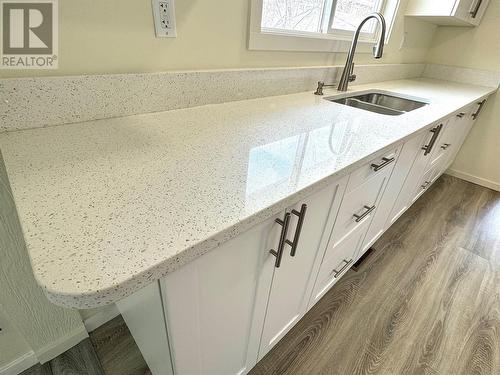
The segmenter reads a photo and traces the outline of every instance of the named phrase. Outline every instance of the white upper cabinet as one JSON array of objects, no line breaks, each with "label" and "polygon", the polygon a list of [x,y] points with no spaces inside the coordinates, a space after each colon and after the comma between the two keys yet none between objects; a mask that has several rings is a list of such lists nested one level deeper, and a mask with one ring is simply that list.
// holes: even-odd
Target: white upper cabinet
[{"label": "white upper cabinet", "polygon": [[472,26],[476,26],[480,23],[490,0],[410,0],[407,7],[406,15],[420,18],[426,21],[439,25]]}]

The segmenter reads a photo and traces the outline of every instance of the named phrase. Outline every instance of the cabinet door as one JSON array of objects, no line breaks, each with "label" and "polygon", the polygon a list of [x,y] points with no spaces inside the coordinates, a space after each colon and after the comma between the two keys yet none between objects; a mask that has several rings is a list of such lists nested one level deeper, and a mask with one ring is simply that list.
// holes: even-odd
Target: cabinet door
[{"label": "cabinet door", "polygon": [[416,136],[411,141],[416,143],[420,142],[420,145],[416,147],[417,149],[417,155],[401,189],[396,199],[390,214],[388,223],[385,225],[388,227],[392,225],[408,208],[411,205],[416,187],[425,172],[430,160],[430,153],[426,154],[425,149],[432,143],[432,139],[437,134],[431,131],[437,127],[435,127],[430,131]]},{"label": "cabinet door", "polygon": [[455,17],[462,19],[473,25],[479,25],[487,7],[489,0],[458,0],[455,7],[454,13]]},{"label": "cabinet door", "polygon": [[407,16],[414,16],[439,25],[475,26],[479,24],[488,6],[489,0],[410,0],[407,6],[406,13]]},{"label": "cabinet door", "polygon": [[470,107],[465,110],[457,115],[451,120],[449,125],[450,129],[450,135],[447,140],[445,144],[441,144],[441,147],[445,147],[446,151],[446,159],[444,162],[444,167],[448,168],[454,160],[461,147],[470,131],[474,123],[472,116],[473,110],[474,107]]},{"label": "cabinet door", "polygon": [[455,7],[457,0],[441,0],[437,1],[433,0],[410,0],[407,6],[406,15],[419,16],[451,16]]},{"label": "cabinet door", "polygon": [[173,365],[176,374],[225,375],[245,373],[256,364],[260,337],[266,309],[266,305],[274,269],[274,258],[268,251],[277,246],[282,227],[274,221],[283,218],[282,213],[247,231],[165,277],[161,282],[163,298]]},{"label": "cabinet door", "polygon": [[384,232],[389,227],[388,219],[394,204],[394,199],[398,196],[411,169],[417,155],[421,150],[421,146],[424,134],[412,138],[405,143],[402,148],[399,156],[386,188],[380,201],[378,207],[362,245],[359,257],[370,248],[373,244]]},{"label": "cabinet door", "polygon": [[[306,312],[319,265],[316,261],[318,253],[323,254],[319,249],[324,249],[333,226],[334,217],[338,210],[347,182],[347,176],[334,184],[305,199],[296,206],[290,207],[287,211],[292,213],[287,239],[292,243],[297,240],[297,234],[300,234],[295,254],[291,256],[292,245],[287,244],[279,268],[275,268],[261,342],[259,354],[259,360],[281,339]],[[301,228],[297,225],[299,217],[292,212],[300,213],[304,203],[307,207]]]}]

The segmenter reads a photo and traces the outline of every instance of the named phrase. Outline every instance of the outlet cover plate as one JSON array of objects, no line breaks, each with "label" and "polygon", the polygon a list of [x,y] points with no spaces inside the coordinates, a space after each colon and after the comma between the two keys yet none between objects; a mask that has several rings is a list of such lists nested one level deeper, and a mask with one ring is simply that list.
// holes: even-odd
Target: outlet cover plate
[{"label": "outlet cover plate", "polygon": [[176,32],[175,13],[174,0],[152,0],[152,5],[153,15],[156,37],[158,38],[163,37],[167,37],[172,38],[177,36]]}]

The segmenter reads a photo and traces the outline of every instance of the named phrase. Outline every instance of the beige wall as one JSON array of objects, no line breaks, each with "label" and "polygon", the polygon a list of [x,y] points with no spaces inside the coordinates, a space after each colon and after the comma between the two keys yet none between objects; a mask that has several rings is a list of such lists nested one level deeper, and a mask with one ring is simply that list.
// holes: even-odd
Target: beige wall
[{"label": "beige wall", "polygon": [[[500,1],[494,0],[490,4],[479,27],[475,28],[449,27],[440,27],[437,31],[427,57],[427,62],[490,70],[500,71],[500,44],[499,40],[500,24]],[[461,150],[451,169],[488,181],[495,183],[500,187],[500,95],[497,94],[489,100],[483,112]]]},{"label": "beige wall", "polygon": [[[177,39],[155,38],[150,0],[84,0],[72,1],[59,1],[60,17],[59,71],[0,71],[0,76],[9,77],[44,75],[60,75],[141,72],[176,70],[224,68],[325,65],[342,62],[346,55],[340,54],[312,52],[267,52],[246,50],[250,0],[176,0]],[[402,16],[407,0],[402,0],[393,35],[386,49],[385,57],[377,62],[423,62],[436,27],[410,19],[406,19]],[[370,55],[362,54],[356,57],[356,62],[376,62]],[[405,47],[399,50],[402,35],[407,32]]]}]

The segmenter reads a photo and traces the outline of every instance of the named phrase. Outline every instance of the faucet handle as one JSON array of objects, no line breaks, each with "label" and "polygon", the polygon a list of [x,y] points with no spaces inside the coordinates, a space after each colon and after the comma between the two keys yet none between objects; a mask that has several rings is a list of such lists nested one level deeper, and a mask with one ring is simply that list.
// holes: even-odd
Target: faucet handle
[{"label": "faucet handle", "polygon": [[348,81],[351,82],[355,81],[357,77],[355,73],[354,75],[354,62],[352,62],[350,66],[348,78]]}]

